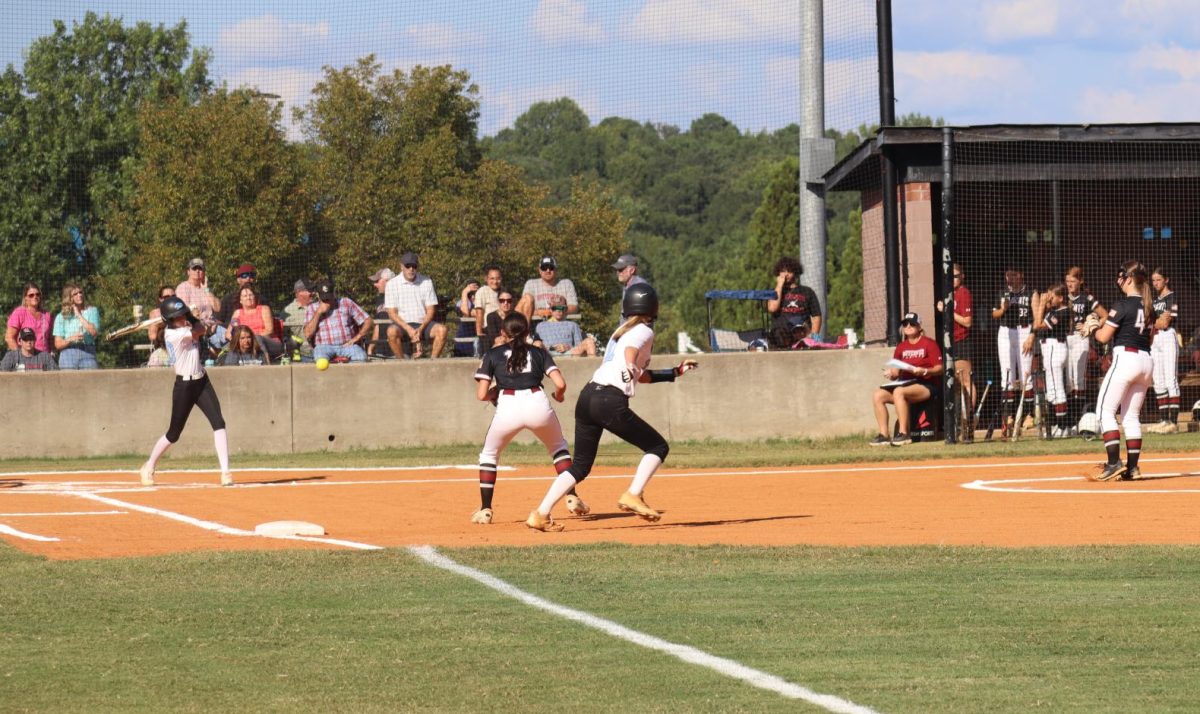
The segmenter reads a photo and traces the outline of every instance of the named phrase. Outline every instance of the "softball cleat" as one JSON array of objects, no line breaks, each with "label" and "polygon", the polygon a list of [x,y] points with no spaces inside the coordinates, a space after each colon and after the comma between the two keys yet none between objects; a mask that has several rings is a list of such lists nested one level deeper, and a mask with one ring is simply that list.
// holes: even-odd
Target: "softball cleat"
[{"label": "softball cleat", "polygon": [[564,526],[555,522],[551,516],[540,514],[537,510],[533,510],[525,522],[527,526],[532,529],[545,532],[559,532],[563,530]]},{"label": "softball cleat", "polygon": [[650,522],[656,522],[660,520],[661,514],[649,506],[641,496],[635,495],[627,491],[618,499],[618,508],[623,511],[630,512]]},{"label": "softball cleat", "polygon": [[1104,463],[1099,466],[1099,473],[1090,480],[1107,482],[1121,478],[1125,474],[1126,470],[1125,465],[1119,463]]},{"label": "softball cleat", "polygon": [[577,494],[568,494],[565,499],[565,506],[569,513],[576,516],[585,516],[591,513],[591,509]]},{"label": "softball cleat", "polygon": [[155,486],[154,470],[148,462],[142,465],[139,471],[140,481],[142,486]]},{"label": "softball cleat", "polygon": [[477,524],[491,524],[493,521],[493,512],[491,508],[481,508],[473,513],[471,517],[471,522]]}]

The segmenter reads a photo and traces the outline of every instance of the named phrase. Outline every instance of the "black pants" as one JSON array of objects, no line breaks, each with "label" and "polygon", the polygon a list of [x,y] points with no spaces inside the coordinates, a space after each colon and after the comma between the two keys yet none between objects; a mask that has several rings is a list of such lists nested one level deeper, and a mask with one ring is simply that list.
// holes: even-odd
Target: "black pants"
[{"label": "black pants", "polygon": [[580,393],[575,410],[575,431],[573,464],[570,470],[577,482],[587,477],[593,467],[600,439],[605,429],[647,453],[654,453],[665,461],[669,448],[664,438],[651,426],[629,409],[629,398],[620,390],[614,387],[588,383]]},{"label": "black pants", "polygon": [[207,375],[196,380],[185,381],[177,376],[172,393],[172,410],[169,428],[165,435],[169,442],[173,443],[177,442],[192,410],[193,406],[198,406],[207,418],[214,431],[226,428],[218,399]]}]

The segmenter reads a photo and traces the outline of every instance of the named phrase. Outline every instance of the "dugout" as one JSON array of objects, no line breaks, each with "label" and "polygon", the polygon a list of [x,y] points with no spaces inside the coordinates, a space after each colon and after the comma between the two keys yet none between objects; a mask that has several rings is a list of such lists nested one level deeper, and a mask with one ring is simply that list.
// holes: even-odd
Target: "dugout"
[{"label": "dugout", "polygon": [[1112,278],[1119,262],[1133,257],[1168,270],[1181,303],[1180,330],[1186,337],[1200,322],[1200,141],[1200,124],[1117,124],[1109,125],[1000,125],[951,127],[887,127],[857,147],[824,175],[825,192],[852,191],[861,195],[865,341],[886,341],[887,314],[884,221],[882,194],[884,157],[896,168],[901,302],[898,311],[934,315],[935,292],[942,270],[943,185],[948,165],[951,179],[949,246],[953,260],[964,268],[975,305],[974,335],[979,342],[996,331],[989,311],[1002,288],[1005,265],[1020,266],[1029,285],[1040,290],[1061,279],[1068,266],[1082,266],[1089,289],[1107,306],[1118,296]]}]

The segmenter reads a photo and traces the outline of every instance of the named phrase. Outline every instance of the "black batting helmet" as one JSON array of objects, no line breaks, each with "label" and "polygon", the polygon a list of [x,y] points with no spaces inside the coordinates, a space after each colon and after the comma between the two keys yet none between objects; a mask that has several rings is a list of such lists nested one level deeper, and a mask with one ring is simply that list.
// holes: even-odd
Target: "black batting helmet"
[{"label": "black batting helmet", "polygon": [[166,298],[160,302],[158,308],[162,317],[165,321],[169,322],[179,317],[185,317],[191,322],[195,324],[196,320],[183,300],[175,296],[171,296]]},{"label": "black batting helmet", "polygon": [[659,306],[658,296],[652,286],[646,283],[637,283],[627,289],[624,293],[622,304],[622,314],[627,317],[640,315],[653,318],[657,317]]}]

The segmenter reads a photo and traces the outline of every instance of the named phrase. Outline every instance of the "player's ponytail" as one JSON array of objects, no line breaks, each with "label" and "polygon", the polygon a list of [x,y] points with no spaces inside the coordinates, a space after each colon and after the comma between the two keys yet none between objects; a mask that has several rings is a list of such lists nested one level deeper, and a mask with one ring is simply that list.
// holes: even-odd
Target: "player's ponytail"
[{"label": "player's ponytail", "polygon": [[1145,265],[1135,260],[1131,260],[1122,265],[1120,276],[1133,281],[1135,288],[1139,291],[1142,298],[1144,314],[1147,320],[1151,320],[1153,315],[1153,299],[1150,282],[1150,275]]},{"label": "player's ponytail", "polygon": [[654,322],[654,318],[649,316],[641,315],[632,315],[613,333],[612,339],[617,340],[638,324],[645,324],[649,325]]},{"label": "player's ponytail", "polygon": [[524,371],[527,363],[529,345],[527,340],[529,333],[528,321],[522,313],[514,312],[504,318],[502,325],[502,330],[509,342],[510,354],[507,363],[507,369],[510,374],[516,374]]}]

